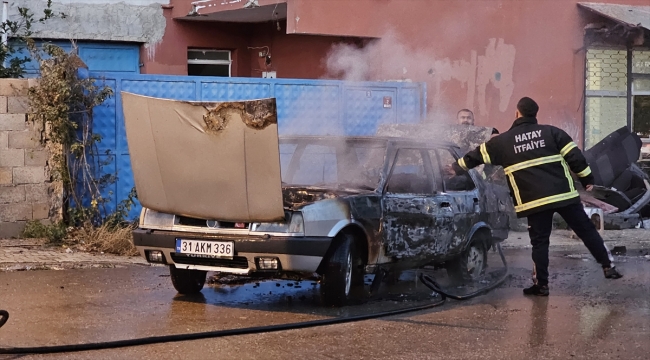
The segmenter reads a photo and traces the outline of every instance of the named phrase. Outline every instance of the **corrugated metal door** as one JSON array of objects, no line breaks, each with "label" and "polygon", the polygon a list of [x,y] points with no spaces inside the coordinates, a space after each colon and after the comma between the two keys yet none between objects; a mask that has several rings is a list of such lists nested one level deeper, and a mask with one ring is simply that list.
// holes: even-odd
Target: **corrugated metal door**
[{"label": "corrugated metal door", "polygon": [[[420,121],[426,112],[425,100],[426,96],[425,84],[418,83],[379,83],[375,82],[353,83],[340,81],[324,80],[198,77],[192,76],[143,75],[91,73],[92,77],[101,79],[115,91],[116,96],[94,110],[94,132],[104,137],[99,147],[100,153],[111,152],[114,161],[104,168],[107,173],[117,172],[118,180],[104,195],[110,197],[111,201],[106,210],[112,211],[118,203],[126,197],[134,185],[124,124],[120,93],[124,91],[149,96],[180,100],[213,101],[232,101],[275,97],[277,102],[278,126],[280,135],[369,135],[375,133],[378,125],[382,123],[410,123]],[[139,207],[130,212],[132,217],[138,216]]]}]

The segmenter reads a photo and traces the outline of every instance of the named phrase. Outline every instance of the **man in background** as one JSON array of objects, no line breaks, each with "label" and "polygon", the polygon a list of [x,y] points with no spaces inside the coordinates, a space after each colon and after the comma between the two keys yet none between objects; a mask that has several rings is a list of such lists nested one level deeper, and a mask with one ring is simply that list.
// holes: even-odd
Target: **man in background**
[{"label": "man in background", "polygon": [[461,109],[457,114],[457,123],[460,125],[474,125],[474,115],[472,111],[468,109]]},{"label": "man in background", "polygon": [[[460,125],[469,125],[474,126],[475,124],[475,120],[474,115],[472,111],[468,109],[461,109],[457,114],[457,123]],[[496,137],[499,133],[499,131],[495,128],[492,129],[491,137]]]}]

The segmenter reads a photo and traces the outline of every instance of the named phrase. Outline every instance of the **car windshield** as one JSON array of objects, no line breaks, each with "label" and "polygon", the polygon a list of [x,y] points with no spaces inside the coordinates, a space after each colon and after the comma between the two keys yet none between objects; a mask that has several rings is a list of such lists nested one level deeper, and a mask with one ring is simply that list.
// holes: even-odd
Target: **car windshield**
[{"label": "car windshield", "polygon": [[380,140],[374,141],[343,138],[326,139],[320,138],[318,139],[280,139],[280,149],[282,180],[285,185],[296,186],[318,186],[336,188],[354,188],[374,190],[378,185],[384,162],[386,143]]}]

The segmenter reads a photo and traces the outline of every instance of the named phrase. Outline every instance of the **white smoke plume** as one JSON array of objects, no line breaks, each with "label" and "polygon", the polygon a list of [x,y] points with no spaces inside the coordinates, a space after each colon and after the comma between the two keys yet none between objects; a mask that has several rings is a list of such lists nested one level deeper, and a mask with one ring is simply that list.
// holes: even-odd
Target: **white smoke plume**
[{"label": "white smoke plume", "polygon": [[[341,79],[345,81],[409,81],[428,82],[429,97],[432,95],[431,85],[438,79],[448,80],[449,76],[437,73],[449,68],[448,64],[436,60],[433,48],[412,48],[395,31],[389,30],[379,39],[369,40],[362,48],[354,44],[342,43],[333,46],[322,63],[328,72],[325,78]],[[455,106],[451,104],[436,104],[437,106],[428,109],[427,120],[438,123],[454,122],[457,111],[466,104]]]},{"label": "white smoke plume", "polygon": [[332,47],[324,62],[329,77],[352,81],[364,81],[407,80],[424,75],[434,60],[431,50],[409,48],[401,39],[394,30],[389,30],[378,40],[370,40],[363,48],[350,44],[338,44]]}]

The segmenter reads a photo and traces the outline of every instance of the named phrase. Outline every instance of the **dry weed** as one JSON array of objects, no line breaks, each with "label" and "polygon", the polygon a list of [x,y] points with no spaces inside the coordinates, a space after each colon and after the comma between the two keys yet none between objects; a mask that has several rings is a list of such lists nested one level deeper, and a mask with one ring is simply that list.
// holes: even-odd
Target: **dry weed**
[{"label": "dry weed", "polygon": [[139,254],[133,243],[132,232],[136,226],[135,224],[124,227],[115,227],[107,225],[103,225],[99,227],[87,226],[81,228],[75,233],[76,242],[84,244],[87,250],[126,256],[134,256]]}]

